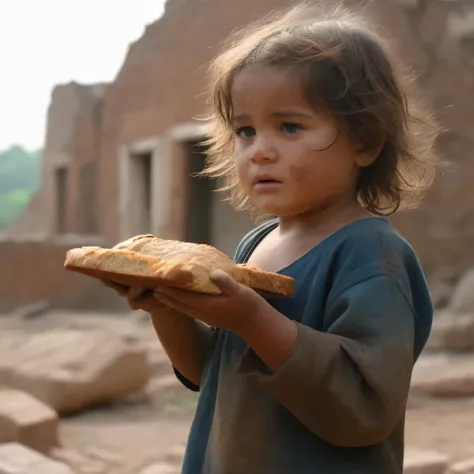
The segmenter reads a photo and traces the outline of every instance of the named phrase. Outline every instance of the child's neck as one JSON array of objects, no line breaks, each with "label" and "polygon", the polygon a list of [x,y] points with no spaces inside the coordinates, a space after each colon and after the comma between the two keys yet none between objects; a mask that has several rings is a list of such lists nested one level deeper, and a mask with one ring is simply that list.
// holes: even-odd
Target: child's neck
[{"label": "child's neck", "polygon": [[352,201],[342,203],[340,202],[325,207],[316,209],[306,213],[293,216],[279,217],[279,234],[305,235],[309,232],[325,233],[331,233],[352,222],[364,218],[371,217],[371,214],[366,210],[356,201]]}]

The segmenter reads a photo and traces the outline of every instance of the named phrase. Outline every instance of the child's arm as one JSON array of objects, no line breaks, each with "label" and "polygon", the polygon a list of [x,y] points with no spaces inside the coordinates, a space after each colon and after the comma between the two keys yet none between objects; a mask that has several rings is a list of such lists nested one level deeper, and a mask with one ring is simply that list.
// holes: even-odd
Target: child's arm
[{"label": "child's arm", "polygon": [[104,285],[114,290],[121,296],[125,297],[132,310],[142,310],[149,313],[155,331],[174,368],[198,389],[200,384],[202,371],[210,343],[212,331],[208,326],[162,304],[153,297],[152,293],[139,288],[130,288],[108,281],[103,281]]},{"label": "child's arm", "polygon": [[[329,443],[341,446],[361,446],[375,444],[385,439],[403,418],[414,361],[414,315],[411,306],[391,277],[383,275],[364,280],[348,288],[331,302],[326,314],[325,325],[327,332],[320,332],[302,324],[296,324],[270,308],[266,314],[256,318],[256,325],[243,330],[241,335],[253,350],[248,351],[241,364],[240,372],[251,376],[268,390],[312,432]],[[270,369],[270,375],[261,372],[261,358]]]},{"label": "child's arm", "polygon": [[200,385],[202,372],[210,344],[212,330],[202,323],[189,317],[170,309],[161,309],[154,312],[151,310],[150,315],[153,326],[158,337],[174,368],[188,380],[197,387]]}]

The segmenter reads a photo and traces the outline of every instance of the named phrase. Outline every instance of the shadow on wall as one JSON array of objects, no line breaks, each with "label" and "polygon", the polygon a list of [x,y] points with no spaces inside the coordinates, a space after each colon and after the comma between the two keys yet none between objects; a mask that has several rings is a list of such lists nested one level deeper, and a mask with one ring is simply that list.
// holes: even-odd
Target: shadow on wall
[{"label": "shadow on wall", "polygon": [[0,313],[4,313],[19,307],[28,305],[40,301],[48,301],[52,308],[63,308],[83,310],[100,310],[122,312],[129,311],[128,307],[123,300],[111,290],[102,286],[99,282],[85,276],[67,271],[63,267],[66,251],[71,248],[87,245],[101,245],[101,242],[87,242],[85,238],[64,237],[59,239],[27,240],[15,240],[6,238],[0,241],[0,260],[1,264],[0,279]]}]

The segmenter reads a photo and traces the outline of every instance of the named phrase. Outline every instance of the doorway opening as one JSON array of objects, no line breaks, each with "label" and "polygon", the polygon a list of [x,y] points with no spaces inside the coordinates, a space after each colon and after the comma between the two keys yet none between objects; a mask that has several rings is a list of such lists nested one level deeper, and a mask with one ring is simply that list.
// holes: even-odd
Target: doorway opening
[{"label": "doorway opening", "polygon": [[130,157],[130,174],[129,178],[131,187],[129,196],[131,201],[131,217],[133,224],[131,234],[152,233],[152,204],[153,198],[152,194],[153,190],[152,183],[152,172],[153,152],[145,152],[147,153],[132,154]]},{"label": "doorway opening", "polygon": [[85,164],[80,168],[79,175],[79,188],[78,192],[79,198],[76,202],[76,206],[75,210],[76,214],[76,221],[78,224],[82,233],[89,234],[97,234],[99,231],[98,225],[97,196],[97,163],[94,161]]},{"label": "doorway opening", "polygon": [[192,142],[188,142],[186,187],[187,193],[185,227],[185,239],[189,242],[210,244],[232,257],[240,240],[254,225],[248,215],[243,212],[236,212],[226,200],[224,195],[216,190],[222,186],[217,180],[195,175],[204,169],[206,156],[206,147],[202,143],[203,139]]},{"label": "doorway opening", "polygon": [[187,190],[186,217],[185,226],[185,240],[191,242],[202,244],[212,244],[212,204],[213,194],[212,192],[215,187],[213,180],[200,176],[195,175],[202,171],[205,165],[206,149],[201,143],[202,139],[197,141],[186,143],[188,159],[186,161],[187,165],[186,174],[186,181],[185,185]]}]

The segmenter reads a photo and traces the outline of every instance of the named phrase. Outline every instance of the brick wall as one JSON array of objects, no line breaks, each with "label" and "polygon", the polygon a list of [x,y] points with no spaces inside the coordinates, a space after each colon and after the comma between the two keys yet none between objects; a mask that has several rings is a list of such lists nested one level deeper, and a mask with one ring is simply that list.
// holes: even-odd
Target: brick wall
[{"label": "brick wall", "polygon": [[[56,91],[52,101],[72,104],[65,120],[59,107],[50,111],[50,125],[47,137],[48,149],[55,153],[65,151],[73,157],[70,207],[74,196],[80,197],[80,176],[85,176],[84,165],[95,161],[97,203],[92,216],[90,201],[81,204],[86,198],[79,199],[68,214],[77,220],[68,224],[77,233],[96,226],[107,243],[115,243],[119,238],[119,211],[118,149],[124,144],[165,134],[173,127],[202,115],[205,110],[203,92],[207,64],[216,53],[220,42],[233,29],[274,9],[287,6],[287,0],[173,0],[166,3],[166,11],[162,19],[148,26],[143,36],[131,46],[116,79],[105,91],[99,106],[91,102],[77,113],[77,97],[83,98],[91,91],[74,86]],[[470,236],[474,234],[474,188],[471,183],[474,176],[474,162],[472,158],[474,117],[472,110],[474,57],[472,48],[474,0],[447,2],[443,0],[382,0],[372,3],[382,31],[393,40],[402,56],[416,68],[423,91],[431,100],[437,116],[448,131],[439,139],[439,150],[452,164],[441,173],[420,209],[396,216],[394,223],[420,251],[429,268],[447,264],[459,267],[474,266]],[[182,201],[181,182],[170,182],[168,191],[176,197],[171,201],[176,208],[169,226],[176,234],[182,228],[184,215],[178,204]],[[454,242],[462,247],[450,251],[448,242]],[[178,168],[172,176],[182,180],[182,173]],[[173,160],[173,166],[180,166],[179,160]],[[47,196],[51,186],[45,182]]]},{"label": "brick wall", "polygon": [[[167,133],[173,127],[203,114],[205,99],[202,94],[205,83],[206,65],[216,53],[218,45],[236,26],[245,24],[252,18],[265,15],[269,10],[289,5],[287,0],[242,0],[238,2],[231,0],[175,0],[167,2],[164,17],[149,26],[142,38],[131,46],[122,68],[115,81],[109,88],[106,95],[103,122],[103,136],[100,160],[101,191],[100,204],[102,216],[101,221],[103,234],[108,242],[118,241],[119,231],[117,206],[118,200],[117,151],[120,144]],[[180,224],[169,223],[174,227]],[[171,183],[170,188],[177,187]]]},{"label": "brick wall", "polygon": [[122,300],[112,291],[104,287],[93,279],[67,271],[63,267],[66,251],[70,248],[82,245],[93,245],[93,243],[82,241],[69,242],[37,240],[33,241],[0,240],[0,260],[1,264],[0,279],[0,313],[8,311],[16,307],[27,305],[42,300],[49,300],[53,307],[61,308],[122,310],[125,308]]},{"label": "brick wall", "polygon": [[[272,10],[287,5],[287,0],[243,0],[237,3],[232,0],[215,0],[197,1],[174,0],[168,3],[164,17],[148,27],[143,37],[131,46],[121,71],[105,96],[105,103],[99,174],[101,178],[100,200],[102,231],[108,241],[113,242],[118,239],[118,212],[117,148],[120,144],[165,133],[172,127],[200,115],[205,111],[202,93],[205,83],[206,65],[216,53],[220,41],[233,29]],[[439,147],[444,157],[448,157],[452,165],[439,175],[436,184],[419,210],[409,212],[393,220],[409,239],[431,238],[431,242],[440,241],[433,237],[441,232],[454,236],[474,233],[473,187],[474,167],[471,156],[474,143],[470,131],[474,124],[472,109],[473,85],[472,76],[473,62],[469,43],[465,38],[470,34],[467,28],[461,29],[458,24],[470,11],[474,11],[474,1],[446,2],[441,0],[400,2],[386,0],[376,3],[375,15],[382,25],[382,31],[392,39],[403,57],[421,72],[419,80],[443,125],[450,130],[439,140]],[[171,184],[170,189],[176,189],[176,184]],[[435,251],[431,257],[437,259]]]},{"label": "brick wall", "polygon": [[103,85],[97,85],[87,88],[83,94],[82,105],[75,121],[74,132],[70,141],[71,153],[73,157],[70,164],[70,186],[68,190],[69,200],[69,214],[72,218],[69,224],[70,231],[79,234],[96,234],[100,233],[98,205],[98,190],[101,181],[97,171],[102,133],[103,94],[107,88]]}]

